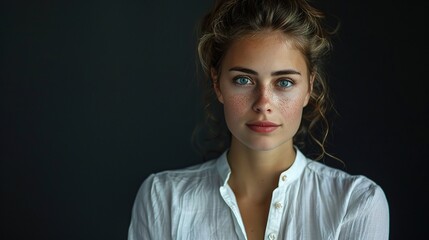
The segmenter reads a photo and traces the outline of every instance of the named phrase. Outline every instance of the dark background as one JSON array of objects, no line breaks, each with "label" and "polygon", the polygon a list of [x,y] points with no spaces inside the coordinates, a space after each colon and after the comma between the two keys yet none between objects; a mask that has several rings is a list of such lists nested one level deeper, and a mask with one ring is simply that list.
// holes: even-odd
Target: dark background
[{"label": "dark background", "polygon": [[[3,1],[0,12],[1,40],[0,131],[1,139],[0,165],[1,199],[0,239],[126,239],[132,204],[138,187],[149,173],[167,169],[177,168],[200,162],[191,145],[190,139],[193,128],[201,114],[196,84],[195,35],[195,24],[209,6],[211,1],[192,0],[182,1],[165,0],[161,1],[136,0],[64,1],[39,0],[35,1]],[[391,239],[414,239],[428,235],[427,218],[428,189],[427,185],[428,113],[427,86],[428,76],[427,17],[428,8],[410,1],[395,3],[388,1],[326,1],[316,3],[324,10],[341,20],[341,29],[334,43],[334,51],[327,69],[335,103],[340,116],[335,119],[333,133],[328,150],[346,162],[346,172],[369,176],[384,189],[390,205],[391,221]]]}]

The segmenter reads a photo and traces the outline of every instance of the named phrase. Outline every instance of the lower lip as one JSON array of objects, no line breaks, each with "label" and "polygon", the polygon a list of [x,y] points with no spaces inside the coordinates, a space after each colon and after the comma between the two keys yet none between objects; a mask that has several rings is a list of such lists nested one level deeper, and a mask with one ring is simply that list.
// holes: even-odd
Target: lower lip
[{"label": "lower lip", "polygon": [[251,125],[247,125],[252,131],[260,133],[268,133],[272,132],[278,128],[278,126],[267,126]]}]

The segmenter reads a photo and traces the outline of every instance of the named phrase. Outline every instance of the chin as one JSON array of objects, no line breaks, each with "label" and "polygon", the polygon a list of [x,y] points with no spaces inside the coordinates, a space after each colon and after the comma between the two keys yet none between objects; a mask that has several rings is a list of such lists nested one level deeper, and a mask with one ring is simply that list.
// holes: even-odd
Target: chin
[{"label": "chin", "polygon": [[277,135],[256,135],[252,134],[248,135],[249,134],[235,135],[233,133],[233,137],[232,141],[239,145],[252,151],[269,151],[282,149],[286,149],[293,148],[293,142],[292,138],[289,134],[281,136]]},{"label": "chin", "polygon": [[264,141],[258,141],[254,142],[251,142],[245,143],[246,147],[254,151],[269,151],[277,149],[286,147],[287,143],[288,142],[282,142]]}]

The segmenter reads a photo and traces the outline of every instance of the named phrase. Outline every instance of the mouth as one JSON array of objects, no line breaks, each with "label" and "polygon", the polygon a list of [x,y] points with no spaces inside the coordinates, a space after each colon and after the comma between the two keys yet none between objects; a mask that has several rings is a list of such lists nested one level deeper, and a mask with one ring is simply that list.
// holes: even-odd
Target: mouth
[{"label": "mouth", "polygon": [[282,126],[281,125],[267,121],[257,121],[255,122],[247,123],[246,126],[253,131],[259,133],[269,133],[275,131],[278,127]]}]

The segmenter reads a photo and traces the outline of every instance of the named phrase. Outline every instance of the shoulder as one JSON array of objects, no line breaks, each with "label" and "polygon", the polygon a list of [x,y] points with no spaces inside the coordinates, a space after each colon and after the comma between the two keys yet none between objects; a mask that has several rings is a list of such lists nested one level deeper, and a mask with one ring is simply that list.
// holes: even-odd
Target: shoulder
[{"label": "shoulder", "polygon": [[[153,239],[155,238],[166,239],[165,234],[168,234],[170,225],[164,223],[171,220],[176,211],[181,211],[182,205],[186,205],[190,201],[184,201],[182,198],[189,195],[188,193],[202,186],[207,186],[208,179],[216,179],[216,165],[214,160],[207,162],[181,169],[163,171],[149,175],[143,182],[138,190],[133,206],[132,215],[129,231],[130,239]],[[197,196],[195,193],[190,195]]]},{"label": "shoulder", "polygon": [[324,182],[327,184],[331,183],[332,184],[338,184],[338,187],[343,186],[341,187],[348,188],[359,190],[368,189],[379,188],[378,184],[369,178],[363,175],[353,175],[343,170],[342,170],[328,166],[320,162],[315,161],[307,158],[307,163],[306,167],[305,172],[306,177],[312,178],[316,178],[323,183]]},{"label": "shoulder", "polygon": [[346,205],[344,206],[347,210],[349,216],[373,210],[378,208],[378,211],[383,211],[388,214],[388,203],[384,191],[376,182],[364,175],[352,175],[342,170],[330,167],[322,163],[308,159],[307,158],[308,163],[305,171],[304,178],[317,183],[314,187],[320,191],[326,192],[330,197],[335,198],[335,196]]},{"label": "shoulder", "polygon": [[363,175],[353,175],[339,169],[333,168],[318,162],[307,159],[307,164],[303,176],[306,185],[309,185],[309,191],[320,199],[324,206],[329,206],[325,209],[327,215],[336,215],[341,223],[340,238],[355,239],[388,239],[389,231],[389,218],[390,218],[388,201],[382,188],[375,182],[371,179]]},{"label": "shoulder", "polygon": [[218,185],[219,177],[216,166],[216,160],[210,160],[210,161],[180,169],[168,170],[163,171],[151,174],[143,181],[139,191],[139,195],[143,195],[146,197],[152,197],[159,196],[163,198],[171,198],[185,192],[199,188]]},{"label": "shoulder", "polygon": [[180,184],[187,183],[198,182],[205,179],[210,178],[217,174],[216,167],[216,160],[210,160],[210,161],[195,165],[179,169],[167,170],[156,173],[151,174],[148,178],[153,182],[151,183],[158,185],[173,184]]}]

